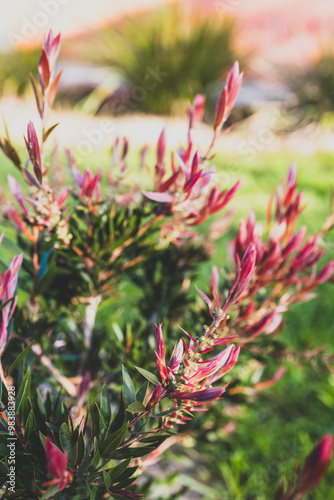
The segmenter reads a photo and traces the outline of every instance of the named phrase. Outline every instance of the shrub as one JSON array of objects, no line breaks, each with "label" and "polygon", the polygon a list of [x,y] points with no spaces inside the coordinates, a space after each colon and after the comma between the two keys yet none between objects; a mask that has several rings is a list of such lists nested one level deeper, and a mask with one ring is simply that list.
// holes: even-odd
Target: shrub
[{"label": "shrub", "polygon": [[[198,270],[198,264],[212,252],[214,241],[226,229],[226,214],[202,242],[195,228],[226,207],[237,191],[239,183],[225,190],[217,184],[211,164],[215,140],[231,111],[242,81],[238,63],[234,64],[218,101],[213,128],[213,139],[205,155],[193,150],[192,129],[203,116],[204,98],[198,94],[188,109],[189,129],[187,146],[172,155],[168,169],[164,130],[158,139],[151,186],[142,186],[127,179],[129,142],[116,140],[113,149],[113,168],[103,184],[101,172],[80,171],[70,150],[67,154],[73,183],[64,187],[61,174],[48,156],[44,146],[55,126],[47,123],[60,76],[54,73],[61,40],[50,32],[44,43],[38,69],[38,82],[32,81],[42,129],[38,135],[34,124],[29,122],[25,139],[28,160],[23,162],[8,136],[1,139],[1,148],[17,169],[25,188],[12,175],[7,179],[16,205],[6,201],[4,216],[14,227],[13,243],[20,252],[4,270],[1,279],[1,324],[0,333],[1,377],[0,444],[3,457],[0,472],[6,498],[16,499],[31,498],[141,498],[149,485],[131,486],[145,469],[145,461],[157,459],[169,438],[175,438],[180,425],[192,420],[193,414],[209,403],[214,410],[226,388],[219,380],[233,369],[237,371],[240,347],[252,358],[264,332],[269,339],[278,331],[289,305],[310,299],[313,291],[334,274],[334,261],[318,269],[317,264],[323,254],[320,241],[332,224],[331,216],[318,234],[307,236],[305,227],[297,231],[295,225],[301,210],[301,194],[297,191],[295,166],[290,168],[285,186],[278,185],[275,210],[268,209],[268,236],[263,238],[252,214],[242,223],[231,248],[236,265],[219,279],[219,270],[214,266],[207,293],[196,287],[201,306],[188,294],[189,284]],[[308,457],[297,481],[292,480],[287,493],[281,483],[275,499],[299,498],[322,480],[330,461],[333,443],[331,435],[326,435]],[[273,385],[285,372],[281,369],[276,375],[255,385],[253,390]],[[147,166],[143,150],[138,163],[138,178]],[[176,321],[182,322],[181,339],[175,340]],[[145,346],[155,347],[156,367]],[[260,348],[267,349],[270,341],[264,341]],[[119,320],[123,307],[123,325]],[[250,369],[245,359],[243,368]]]},{"label": "shrub", "polygon": [[[197,93],[209,93],[211,106],[216,97],[211,86],[221,79],[223,71],[227,69],[237,57],[233,38],[235,34],[234,21],[224,20],[198,14],[189,15],[178,5],[171,5],[152,12],[141,13],[129,19],[104,27],[92,37],[89,44],[85,44],[79,55],[84,54],[86,59],[94,61],[101,65],[116,69],[124,79],[123,85],[114,93],[107,97],[100,106],[99,111],[117,114],[134,110],[160,114],[183,109],[184,100],[192,97]],[[130,109],[127,104],[130,98],[132,105]],[[141,97],[145,91],[145,100]]]},{"label": "shrub", "polygon": [[305,68],[287,73],[286,82],[292,92],[291,103],[287,103],[284,108],[284,113],[286,116],[288,130],[293,130],[312,123],[318,123],[322,121],[332,114],[334,110],[334,56],[332,52],[322,54],[312,63]]}]

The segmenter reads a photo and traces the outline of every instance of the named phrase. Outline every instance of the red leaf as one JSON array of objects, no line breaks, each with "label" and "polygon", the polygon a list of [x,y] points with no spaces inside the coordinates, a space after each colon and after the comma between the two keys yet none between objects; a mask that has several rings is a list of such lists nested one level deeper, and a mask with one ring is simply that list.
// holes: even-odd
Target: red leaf
[{"label": "red leaf", "polygon": [[156,153],[157,159],[157,164],[160,165],[163,163],[165,154],[166,146],[166,142],[165,129],[163,129],[159,137],[157,145],[157,149]]},{"label": "red leaf", "polygon": [[227,93],[226,88],[225,86],[220,96],[216,107],[216,111],[213,126],[214,130],[217,130],[223,122],[227,100]]},{"label": "red leaf", "polygon": [[55,97],[56,97],[57,89],[60,77],[62,73],[62,70],[60,70],[56,77],[54,79],[50,87],[48,97],[48,104],[49,108],[51,108],[53,104]]},{"label": "red leaf", "polygon": [[49,84],[50,80],[50,74],[51,76],[50,70],[49,61],[44,49],[42,49],[42,53],[40,59],[38,69],[38,77],[40,85],[43,90],[47,88]]},{"label": "red leaf", "polygon": [[207,295],[203,292],[195,285],[196,290],[198,291],[201,296],[207,304],[210,310],[211,310],[213,306],[212,302]]},{"label": "red leaf", "polygon": [[317,486],[326,474],[332,455],[333,449],[333,436],[327,433],[321,440],[312,450],[306,459],[296,489],[299,493],[304,494]]},{"label": "red leaf", "polygon": [[152,192],[142,191],[142,192],[144,195],[145,196],[151,200],[154,201],[162,203],[173,203],[174,199],[174,196],[168,193]]}]

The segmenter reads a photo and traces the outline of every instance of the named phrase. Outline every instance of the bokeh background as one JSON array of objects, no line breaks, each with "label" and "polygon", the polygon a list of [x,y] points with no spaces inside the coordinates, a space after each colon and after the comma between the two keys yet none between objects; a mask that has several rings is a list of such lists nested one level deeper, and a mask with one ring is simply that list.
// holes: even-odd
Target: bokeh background
[{"label": "bokeh background", "polygon": [[[207,95],[204,123],[197,128],[195,140],[203,148],[209,144],[214,108],[229,67],[237,59],[245,73],[244,84],[229,124],[239,124],[217,141],[216,165],[223,182],[230,186],[238,179],[242,178],[242,187],[233,204],[236,212],[231,229],[212,260],[219,265],[226,257],[226,243],[236,231],[239,217],[246,217],[252,207],[260,221],[265,222],[265,208],[270,194],[293,161],[297,162],[299,186],[304,192],[305,209],[300,224],[307,224],[310,232],[318,230],[333,207],[332,185],[334,178],[334,3],[330,0],[251,0],[183,0],[172,2],[160,0],[97,0],[93,2],[85,0],[13,0],[3,5],[0,21],[0,114],[5,118],[13,140],[20,146],[28,120],[36,117],[28,75],[37,66],[41,42],[50,28],[63,35],[59,67],[64,68],[53,118],[61,123],[53,134],[60,148],[71,146],[82,167],[107,167],[104,153],[117,136],[127,136],[135,153],[143,143],[155,144],[162,128],[166,128],[168,148],[176,147],[186,134],[185,101],[200,92]],[[333,313],[333,284],[327,284],[307,305],[298,305],[289,312],[280,339],[283,353],[289,349],[290,357],[266,360],[266,367],[255,358],[250,371],[242,374],[239,383],[247,387],[262,377],[269,377],[282,365],[287,368],[286,374],[275,386],[263,391],[227,394],[222,405],[216,405],[207,415],[196,418],[185,430],[182,439],[176,439],[158,463],[147,463],[147,478],[154,478],[155,484],[149,499],[271,499],[282,475],[291,476],[294,463],[303,460],[316,441],[326,432],[334,432]],[[324,482],[307,499],[334,498],[334,469],[333,464]],[[1,156],[0,176],[2,185],[11,167]],[[327,261],[334,256],[332,233],[325,243]],[[206,263],[201,270],[202,280],[206,280],[212,263]],[[314,355],[317,348],[322,356]]]}]

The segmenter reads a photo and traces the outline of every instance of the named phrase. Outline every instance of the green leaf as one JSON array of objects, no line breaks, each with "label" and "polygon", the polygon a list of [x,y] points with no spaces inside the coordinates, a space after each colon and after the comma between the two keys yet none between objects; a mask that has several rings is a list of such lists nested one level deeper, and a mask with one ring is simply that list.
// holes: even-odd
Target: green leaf
[{"label": "green leaf", "polygon": [[48,137],[52,132],[59,124],[59,122],[51,126],[44,132],[43,137],[43,142],[45,142],[46,141]]},{"label": "green leaf", "polygon": [[146,437],[141,439],[141,442],[146,443],[151,443],[151,445],[159,445],[165,441],[169,436],[170,438],[170,434],[161,434],[159,433],[158,435],[156,434],[150,436],[150,435]]},{"label": "green leaf", "polygon": [[117,448],[122,442],[127,432],[129,423],[127,421],[121,428],[106,438],[102,445],[101,455],[105,456],[109,455],[117,449]]},{"label": "green leaf", "polygon": [[10,375],[13,371],[20,363],[30,351],[33,344],[33,342],[31,342],[18,356],[12,364],[8,370],[7,375],[7,376],[11,376]]},{"label": "green leaf", "polygon": [[125,395],[128,405],[130,405],[136,401],[136,397],[135,390],[133,383],[127,371],[123,365],[122,366],[122,372],[123,376],[124,388]]},{"label": "green leaf", "polygon": [[111,418],[111,408],[109,392],[109,391],[105,382],[102,389],[101,404],[101,413],[105,422],[108,428]]},{"label": "green leaf", "polygon": [[135,478],[132,478],[122,481],[118,484],[117,483],[117,488],[124,489],[131,485],[135,480]]},{"label": "green leaf", "polygon": [[160,418],[171,414],[182,409],[182,406],[181,406],[158,413],[154,414],[150,414],[149,417],[158,418]]},{"label": "green leaf", "polygon": [[50,498],[54,496],[57,493],[58,489],[58,482],[57,484],[50,486],[41,498],[41,500],[45,500]]},{"label": "green leaf", "polygon": [[148,381],[146,381],[140,388],[137,392],[136,395],[136,400],[144,404],[144,402],[148,386]]},{"label": "green leaf", "polygon": [[126,497],[122,495],[112,491],[110,492],[109,492],[112,498],[119,500],[123,500],[125,499],[127,500],[129,497],[128,496]]},{"label": "green leaf", "polygon": [[147,370],[144,369],[137,366],[134,367],[150,382],[154,385],[158,385],[159,383],[159,381],[157,377],[153,374]]},{"label": "green leaf", "polygon": [[27,371],[24,377],[20,386],[18,397],[16,404],[16,412],[22,419],[22,417],[21,413],[25,413],[25,410],[28,403],[28,399],[30,395],[31,379],[31,377],[30,368],[28,367]]},{"label": "green leaf", "polygon": [[111,426],[110,427],[110,433],[114,432],[120,428],[123,424],[125,417],[125,399],[124,394],[125,393],[121,392],[121,399],[119,409],[115,417],[112,422]]},{"label": "green leaf", "polygon": [[78,443],[77,441],[73,447],[71,454],[69,456],[69,464],[70,468],[74,468],[77,465],[78,461]]},{"label": "green leaf", "polygon": [[122,474],[127,468],[131,460],[130,458],[126,460],[125,460],[112,469],[109,473],[109,475],[112,481],[115,482],[116,479],[122,475]]},{"label": "green leaf", "polygon": [[0,140],[0,146],[3,151],[6,155],[13,163],[17,168],[21,170],[21,162],[19,156],[17,152],[11,143],[9,138],[8,135],[6,139],[5,137]]},{"label": "green leaf", "polygon": [[146,407],[140,402],[138,401],[136,401],[130,405],[126,410],[127,411],[134,414],[135,413],[141,413],[146,411]]},{"label": "green leaf", "polygon": [[42,397],[38,388],[37,387],[36,393],[37,391],[37,400],[38,408],[42,416],[46,414],[46,411]]},{"label": "green leaf", "polygon": [[[116,483],[120,483],[122,481],[128,480],[134,474],[138,468],[138,466],[133,466],[135,467],[129,467],[124,470],[123,473],[118,476],[117,481],[113,481]],[[134,480],[135,479],[132,479],[132,483]],[[127,462],[129,460],[128,458]]]},{"label": "green leaf", "polygon": [[109,489],[112,483],[111,479],[108,473],[104,470],[103,473],[103,479],[105,486],[107,490]]},{"label": "green leaf", "polygon": [[118,451],[117,455],[115,455],[115,458],[129,458],[129,457],[133,458],[145,456],[155,450],[157,448],[150,446],[147,447],[126,448],[125,448]]},{"label": "green leaf", "polygon": [[78,452],[77,463],[80,464],[84,460],[85,454],[85,442],[83,432],[80,432],[78,440]]},{"label": "green leaf", "polygon": [[[31,375],[30,368],[28,365],[27,370],[21,382],[18,393],[18,399],[21,397],[25,389],[26,383],[28,381],[30,385],[31,381]],[[18,405],[18,400],[17,403]]]},{"label": "green leaf", "polygon": [[67,415],[69,421],[69,425],[71,425],[73,430],[73,425],[71,417],[65,405],[63,404],[62,399],[62,391],[61,389],[56,393],[55,393],[52,406],[53,406],[53,421],[56,423],[63,420],[62,416],[63,414]]},{"label": "green leaf", "polygon": [[40,430],[39,432],[39,436],[42,444],[44,448],[45,450],[46,448],[46,437],[44,435]]},{"label": "green leaf", "polygon": [[98,488],[97,486],[93,486],[95,487],[93,488],[90,496],[90,500],[95,500],[96,496],[98,492]]},{"label": "green leaf", "polygon": [[93,471],[94,472],[99,463],[101,458],[100,455],[99,451],[97,449],[97,452],[95,453],[93,458],[90,464],[89,469]]},{"label": "green leaf", "polygon": [[59,437],[60,443],[63,451],[64,453],[66,449],[68,453],[70,455],[71,455],[73,447],[73,443],[67,424],[63,423],[60,428],[59,433]]},{"label": "green leaf", "polygon": [[44,403],[46,410],[46,414],[47,420],[51,420],[52,416],[52,408],[51,393],[49,390],[46,395],[45,401]]},{"label": "green leaf", "polygon": [[[93,405],[92,401],[89,402],[90,410],[91,424],[91,428],[94,429],[95,429],[98,424],[96,422],[96,411],[95,411],[97,404],[96,406],[96,401]],[[91,435],[90,438],[90,440],[87,448],[91,448],[93,443],[93,435]]]},{"label": "green leaf", "polygon": [[34,414],[33,410],[30,410],[25,426],[24,431],[24,444],[27,444],[28,440],[30,436],[34,430],[35,426],[35,421]]},{"label": "green leaf", "polygon": [[[109,428],[108,427],[107,423],[106,423],[99,407],[97,403],[95,401],[95,407],[97,408],[100,418],[105,429]],[[101,430],[101,427],[100,428]]]},{"label": "green leaf", "polygon": [[14,299],[14,297],[12,297],[10,298],[4,302],[1,302],[0,305],[0,311],[8,305],[13,303]]},{"label": "green leaf", "polygon": [[48,422],[45,422],[46,425],[51,431],[55,432],[59,432],[59,431],[58,427]]}]

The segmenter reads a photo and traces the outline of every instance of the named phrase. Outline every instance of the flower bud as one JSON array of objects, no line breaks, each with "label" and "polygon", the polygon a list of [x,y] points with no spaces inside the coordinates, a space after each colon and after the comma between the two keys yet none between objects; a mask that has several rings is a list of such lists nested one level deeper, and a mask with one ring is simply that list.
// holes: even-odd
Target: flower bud
[{"label": "flower bud", "polygon": [[303,494],[311,490],[317,486],[326,474],[332,456],[333,448],[333,436],[327,433],[312,450],[306,459],[300,476],[296,490],[301,494]]}]

